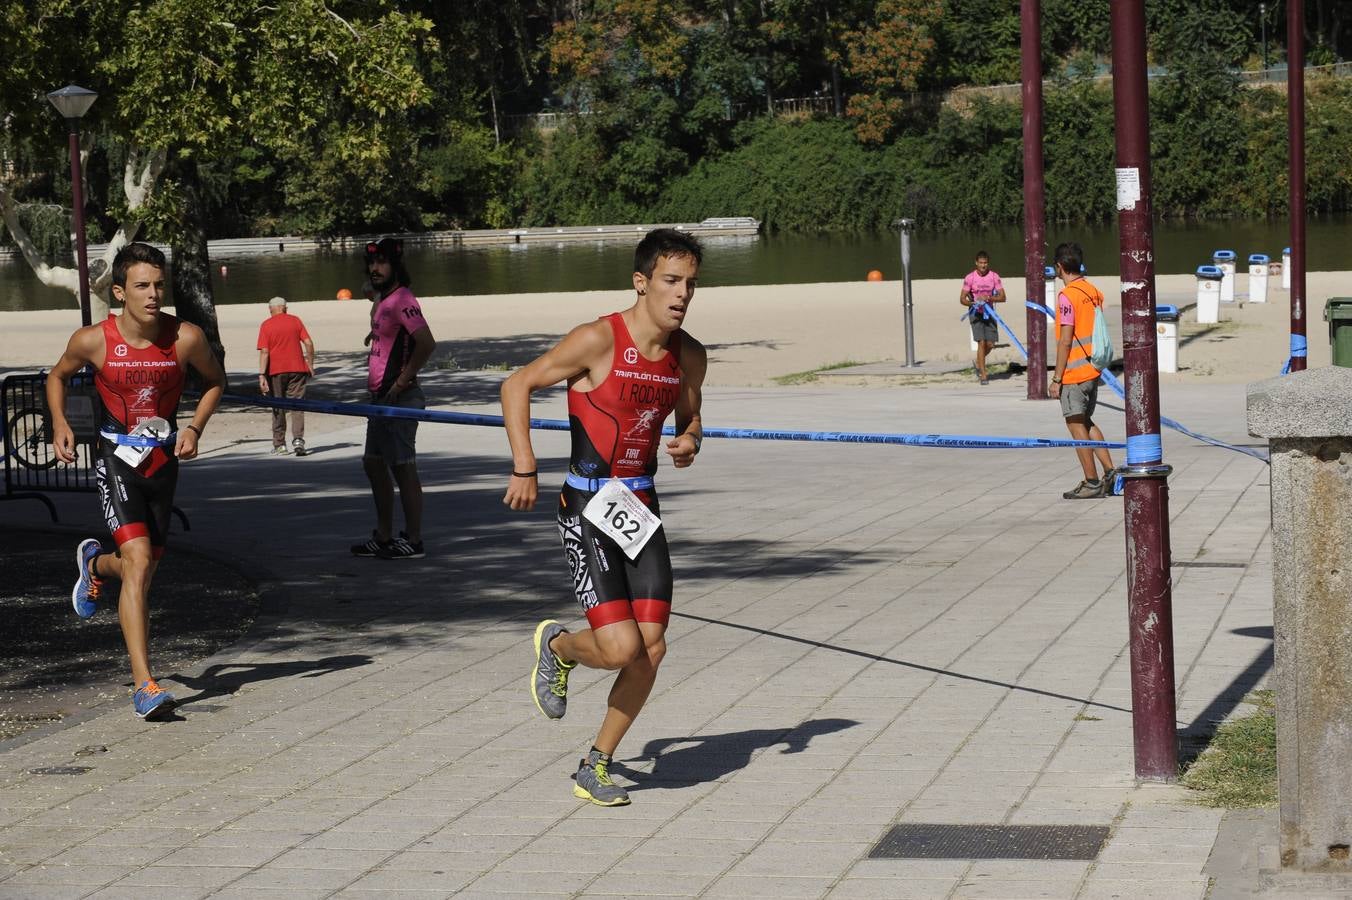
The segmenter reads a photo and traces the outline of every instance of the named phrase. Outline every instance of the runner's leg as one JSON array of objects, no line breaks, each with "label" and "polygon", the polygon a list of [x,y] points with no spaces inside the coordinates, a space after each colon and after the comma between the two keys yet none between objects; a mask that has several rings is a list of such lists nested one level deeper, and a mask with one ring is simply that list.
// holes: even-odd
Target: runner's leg
[{"label": "runner's leg", "polygon": [[111,570],[112,577],[120,579],[119,621],[130,660],[134,686],[138,687],[152,677],[148,649],[149,615],[149,589],[157,563],[148,537],[139,537],[123,543],[119,549],[120,557],[110,557],[112,564],[105,558],[100,572]]},{"label": "runner's leg", "polygon": [[550,649],[561,659],[580,663],[589,668],[611,670],[621,670],[635,661],[644,645],[644,637],[637,622],[631,618],[594,629],[589,629],[561,634],[550,642]]},{"label": "runner's leg", "polygon": [[646,622],[637,624],[643,639],[643,648],[628,665],[621,670],[609,694],[607,711],[595,742],[595,747],[608,755],[613,754],[645,704],[655,682],[658,668],[666,652],[665,634],[666,626],[660,623]]}]

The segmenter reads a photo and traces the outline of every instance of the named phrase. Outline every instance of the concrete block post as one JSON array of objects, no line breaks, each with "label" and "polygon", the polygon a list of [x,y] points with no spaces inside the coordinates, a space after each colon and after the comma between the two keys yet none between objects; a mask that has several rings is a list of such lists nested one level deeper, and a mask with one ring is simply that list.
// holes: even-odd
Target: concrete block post
[{"label": "concrete block post", "polygon": [[1352,689],[1352,369],[1329,366],[1249,384],[1247,395],[1249,433],[1270,441],[1280,828],[1279,853],[1282,874],[1321,878],[1352,890]]}]

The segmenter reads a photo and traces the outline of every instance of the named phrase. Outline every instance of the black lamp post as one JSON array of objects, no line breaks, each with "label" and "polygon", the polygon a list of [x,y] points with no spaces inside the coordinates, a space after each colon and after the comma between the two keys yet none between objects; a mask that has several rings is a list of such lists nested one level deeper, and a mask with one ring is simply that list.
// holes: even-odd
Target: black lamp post
[{"label": "black lamp post", "polygon": [[48,99],[67,122],[69,129],[69,149],[73,198],[74,225],[82,320],[82,325],[87,326],[91,324],[90,298],[84,215],[84,204],[79,141],[79,123],[97,97],[96,92],[72,84],[47,94]]}]

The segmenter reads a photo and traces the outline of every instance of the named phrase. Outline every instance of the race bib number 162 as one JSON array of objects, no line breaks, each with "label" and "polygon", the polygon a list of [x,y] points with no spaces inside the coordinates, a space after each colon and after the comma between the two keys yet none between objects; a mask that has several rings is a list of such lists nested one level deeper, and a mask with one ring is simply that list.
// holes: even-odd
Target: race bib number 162
[{"label": "race bib number 162", "polygon": [[596,493],[583,510],[583,516],[595,526],[609,536],[630,559],[635,559],[662,523],[623,482],[617,479],[611,479]]}]

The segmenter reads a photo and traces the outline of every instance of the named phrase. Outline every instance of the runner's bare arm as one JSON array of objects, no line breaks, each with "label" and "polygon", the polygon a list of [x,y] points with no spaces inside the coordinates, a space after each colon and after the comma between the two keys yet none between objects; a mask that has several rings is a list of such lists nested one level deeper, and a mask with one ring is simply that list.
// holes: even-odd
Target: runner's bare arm
[{"label": "runner's bare arm", "polygon": [[667,443],[666,450],[671,457],[676,468],[683,468],[692,465],[702,440],[702,422],[701,418],[702,386],[707,369],[707,353],[703,345],[686,334],[681,343],[681,356],[680,361],[682,376],[675,412],[675,426],[676,436]]},{"label": "runner's bare arm", "polygon": [[[588,380],[582,387],[589,388],[603,379],[613,348],[613,336],[608,323],[597,321],[578,326],[552,348],[514,373],[503,382],[500,392],[505,428],[511,450],[513,473],[535,473],[537,462],[530,442],[530,393],[565,380],[572,383],[582,379]],[[514,510],[532,509],[538,495],[538,477],[520,477],[512,475],[503,502]]]},{"label": "runner's bare arm", "polygon": [[179,429],[174,454],[180,459],[192,459],[197,455],[198,441],[208,421],[214,413],[222,395],[225,382],[225,374],[215,354],[201,329],[189,323],[181,323],[178,344],[180,358],[193,367],[203,379],[203,390],[190,424]]},{"label": "runner's bare arm", "polygon": [[99,354],[101,347],[102,335],[100,326],[87,326],[73,333],[64,352],[48,374],[45,385],[46,400],[53,426],[52,441],[55,454],[62,461],[68,463],[76,460],[76,444],[74,436],[65,416],[65,405],[68,380],[85,365],[102,363]]}]

